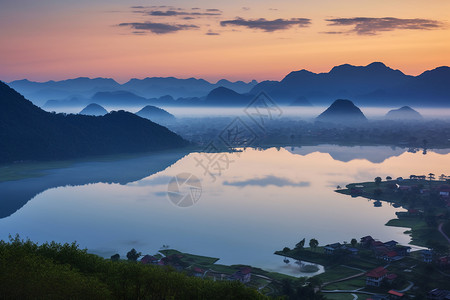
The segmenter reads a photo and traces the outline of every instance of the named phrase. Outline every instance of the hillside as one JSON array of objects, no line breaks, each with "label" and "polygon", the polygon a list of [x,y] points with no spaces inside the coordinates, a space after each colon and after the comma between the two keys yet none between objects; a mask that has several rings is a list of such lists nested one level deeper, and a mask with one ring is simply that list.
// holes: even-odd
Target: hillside
[{"label": "hillside", "polygon": [[83,115],[100,116],[106,115],[108,112],[106,109],[99,105],[95,103],[91,103],[82,110],[79,114]]},{"label": "hillside", "polygon": [[315,73],[305,70],[295,71],[290,73],[280,81],[264,81],[255,86],[249,93],[256,94],[262,90],[281,103],[289,103],[300,97],[305,97],[314,105],[329,105],[330,99],[343,98],[351,98],[359,105],[373,105],[380,106],[393,104],[398,105],[434,106],[450,106],[450,67],[441,67],[427,71],[418,76],[406,75],[399,70],[395,70],[378,61],[365,66],[354,66],[347,64],[334,67],[327,73]]},{"label": "hillside", "polygon": [[97,117],[78,115],[69,115],[48,113],[37,107],[4,83],[0,82],[0,143],[0,163],[28,160],[50,160],[81,157],[85,156],[148,151],[186,146],[187,142],[177,135],[166,128],[150,121],[138,117],[133,114],[122,111],[110,113],[102,117]]},{"label": "hillside", "polygon": [[251,95],[246,95],[240,94],[228,88],[224,87],[218,87],[210,92],[206,97],[204,104],[206,106],[246,106],[251,100],[253,96]]},{"label": "hillside", "polygon": [[145,118],[157,123],[166,123],[175,121],[175,116],[166,111],[166,110],[159,108],[155,106],[147,105],[135,114],[143,118]]},{"label": "hillside", "polygon": [[421,114],[415,110],[408,106],[405,106],[398,109],[391,110],[385,115],[386,119],[395,120],[422,120],[423,118]]},{"label": "hillside", "polygon": [[108,260],[92,254],[88,254],[86,250],[81,250],[76,243],[69,244],[47,243],[39,245],[30,241],[24,241],[17,237],[8,242],[0,241],[0,264],[2,268],[0,275],[0,289],[3,299],[269,299],[256,291],[238,282],[205,280],[201,278],[190,277],[171,268],[143,264],[135,261],[120,260],[116,261]]},{"label": "hillside", "polygon": [[317,117],[317,121],[330,122],[337,123],[350,124],[358,123],[367,121],[367,119],[358,107],[354,105],[352,101],[340,99],[333,102],[333,104]]}]

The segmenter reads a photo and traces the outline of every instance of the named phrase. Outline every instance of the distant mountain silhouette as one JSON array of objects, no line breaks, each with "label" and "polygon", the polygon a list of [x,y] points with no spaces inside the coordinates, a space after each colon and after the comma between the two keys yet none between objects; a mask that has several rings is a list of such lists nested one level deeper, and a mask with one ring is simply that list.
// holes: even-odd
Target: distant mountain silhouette
[{"label": "distant mountain silhouette", "polygon": [[338,123],[354,124],[357,123],[366,122],[367,119],[358,107],[354,105],[352,101],[348,100],[339,99],[339,100],[334,101],[332,105],[328,108],[316,118],[318,121]]},{"label": "distant mountain silhouette", "polygon": [[144,105],[149,103],[149,100],[143,97],[137,95],[133,93],[126,91],[115,91],[111,92],[99,92],[92,96],[91,101],[104,105]]},{"label": "distant mountain silhouette", "polygon": [[95,103],[91,103],[81,111],[80,112],[79,114],[83,115],[98,116],[103,116],[109,113],[108,112],[106,109],[99,105]]},{"label": "distant mountain silhouette", "polygon": [[426,106],[450,106],[450,67],[440,67],[415,77],[406,75],[400,71],[392,69],[380,62],[376,62],[365,66],[354,66],[347,64],[334,67],[330,72],[317,74],[306,70],[292,72],[280,81],[262,81],[249,92],[254,94],[264,90],[274,99],[280,103],[290,103],[299,97],[305,97],[314,105],[330,104],[330,99],[343,98],[350,98],[360,105],[389,105],[396,104]]},{"label": "distant mountain silhouette", "polygon": [[422,115],[420,113],[408,106],[404,106],[398,109],[391,110],[386,114],[386,118],[392,120],[419,120],[423,119]]},{"label": "distant mountain silhouette", "polygon": [[171,114],[165,110],[157,107],[155,106],[148,105],[146,106],[136,113],[136,115],[140,116],[140,117],[148,119],[156,123],[165,124],[175,121],[175,116]]},{"label": "distant mountain silhouette", "polygon": [[181,137],[164,127],[130,113],[122,111],[110,113],[102,117],[57,114],[45,112],[33,104],[4,83],[0,82],[0,163],[22,160],[49,160],[108,154],[139,152],[181,147],[187,144]]},{"label": "distant mountain silhouette", "polygon": [[248,105],[248,102],[254,97],[251,95],[246,95],[240,94],[230,89],[223,87],[218,87],[210,92],[206,97],[204,104],[206,106],[244,106]]},{"label": "distant mountain silhouette", "polygon": [[[258,84],[255,80],[247,83],[241,81],[233,82],[223,79],[214,84],[205,80],[196,78],[182,79],[171,77],[154,77],[142,79],[133,79],[122,85],[111,79],[100,78],[92,79],[82,77],[61,81],[50,81],[41,83],[24,80],[14,81],[9,84],[38,105],[42,105],[48,100],[73,100],[65,103],[47,102],[48,106],[58,106],[76,103],[75,99],[83,99],[93,97],[100,97],[105,102],[110,95],[117,102],[127,99],[127,103],[138,103],[138,105],[166,105],[195,106],[202,105],[206,95],[215,89],[221,87],[234,91],[240,95],[256,95],[263,90],[279,104],[284,105],[289,105],[300,99],[306,98],[313,105],[329,105],[332,99],[350,98],[359,105],[386,106],[399,105],[413,105],[419,107],[450,107],[450,68],[445,66],[440,67],[424,72],[418,76],[410,76],[389,67],[380,62],[375,62],[365,66],[355,66],[347,64],[333,67],[328,73],[314,73],[306,70],[294,71],[290,73],[280,81],[264,81]],[[162,101],[163,96],[173,99]],[[91,101],[106,105],[95,100]],[[84,106],[90,102],[83,102]]]},{"label": "distant mountain silhouette", "polygon": [[37,105],[43,105],[48,100],[55,99],[67,99],[75,97],[73,96],[82,97],[89,97],[99,91],[112,91],[120,88],[120,84],[109,78],[96,78],[92,79],[85,77],[80,77],[78,78],[59,81],[33,82],[25,79],[14,81],[9,83],[10,87],[16,90],[27,98],[32,100]]},{"label": "distant mountain silhouette", "polygon": [[[34,82],[26,80],[19,80],[8,83],[10,86],[28,98],[35,104],[40,106],[44,106],[49,109],[70,106],[75,106],[86,105],[90,102],[96,102],[100,104],[123,105],[130,103],[134,105],[143,105],[147,104],[158,105],[196,105],[201,104],[201,97],[205,97],[209,92],[218,87],[222,86],[233,90],[239,93],[246,93],[258,83],[254,80],[248,83],[241,81],[232,82],[225,79],[220,80],[216,83],[211,83],[205,80],[192,78],[186,79],[180,79],[172,77],[154,77],[142,79],[133,79],[122,85],[111,79],[101,78],[90,79],[83,77],[60,81]],[[179,102],[175,102],[174,98],[181,98]],[[107,103],[109,98],[112,103]]]}]

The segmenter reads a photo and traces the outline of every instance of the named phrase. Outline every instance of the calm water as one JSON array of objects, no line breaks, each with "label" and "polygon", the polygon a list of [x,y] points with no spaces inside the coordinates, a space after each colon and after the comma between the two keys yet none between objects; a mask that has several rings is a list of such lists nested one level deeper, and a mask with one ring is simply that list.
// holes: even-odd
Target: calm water
[{"label": "calm water", "polygon": [[[114,162],[80,163],[68,168],[48,171],[43,177],[0,183],[0,239],[6,239],[9,234],[17,234],[39,242],[54,240],[60,242],[76,241],[91,252],[107,257],[117,252],[123,257],[132,247],[144,253],[154,254],[164,245],[186,252],[220,258],[222,264],[248,264],[275,271],[300,275],[293,266],[287,266],[273,252],[286,246],[293,247],[301,238],[316,238],[321,245],[371,235],[381,240],[395,240],[406,245],[411,237],[402,233],[407,229],[383,226],[400,209],[387,205],[375,208],[372,202],[362,198],[353,198],[335,193],[336,186],[359,181],[371,181],[377,176],[407,177],[411,174],[450,174],[450,149],[435,151],[411,153],[388,147],[343,147],[325,145],[308,147],[259,150],[247,149],[240,153],[219,153],[221,172],[213,171],[213,176],[206,174],[198,161],[206,165],[206,155],[201,153],[164,153]],[[199,179],[202,188],[199,200],[193,206],[181,208],[173,204],[167,196],[168,182],[179,173],[193,174]],[[210,165],[210,171],[220,165]]]}]

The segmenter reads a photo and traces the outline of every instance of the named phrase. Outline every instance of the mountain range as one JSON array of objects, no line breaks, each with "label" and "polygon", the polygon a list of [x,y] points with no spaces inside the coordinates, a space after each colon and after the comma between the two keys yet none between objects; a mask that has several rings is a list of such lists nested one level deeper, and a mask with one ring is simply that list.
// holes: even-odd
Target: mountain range
[{"label": "mountain range", "polygon": [[188,144],[185,140],[165,127],[131,113],[123,111],[112,112],[100,117],[80,115],[50,113],[40,109],[4,83],[0,82],[0,163],[29,160],[47,160],[64,159],[98,155],[139,152],[158,150],[181,147]]},{"label": "mountain range", "polygon": [[262,81],[249,92],[254,95],[263,90],[276,100],[282,103],[301,97],[308,100],[314,105],[329,105],[332,100],[341,98],[350,99],[359,105],[372,106],[392,106],[403,105],[430,106],[450,106],[450,67],[439,67],[416,76],[406,75],[400,71],[392,69],[380,62],[375,62],[365,66],[354,66],[347,64],[337,66],[327,73],[315,73],[305,70],[292,72],[280,81]]},{"label": "mountain range", "polygon": [[41,83],[24,80],[10,82],[9,85],[23,94],[36,104],[42,106],[46,101],[49,108],[64,105],[84,105],[93,102],[103,105],[129,105],[182,106],[239,106],[246,105],[259,92],[264,91],[277,103],[281,105],[306,106],[312,105],[321,106],[331,104],[334,99],[350,99],[358,105],[367,106],[392,106],[413,105],[417,107],[450,107],[450,68],[445,66],[426,71],[417,76],[406,75],[399,70],[395,70],[380,62],[375,62],[365,66],[356,66],[345,64],[334,67],[327,73],[315,73],[305,70],[291,72],[280,81],[249,82],[221,80],[214,84],[202,79],[179,79],[172,77],[156,77],[141,79],[133,79],[121,85],[112,79],[102,78],[79,78],[60,81],[50,81]]},{"label": "mountain range", "polygon": [[[124,84],[120,84],[114,80],[109,78],[96,78],[92,79],[84,77],[58,81],[34,82],[26,79],[9,82],[9,86],[13,88],[37,105],[42,106],[49,100],[56,100],[73,101],[85,104],[89,103],[86,99],[95,96],[102,97],[104,92],[117,92],[125,96],[124,92],[144,99],[151,98],[158,98],[169,95],[174,98],[184,98],[201,97],[206,95],[212,90],[218,87],[226,87],[240,93],[246,93],[258,83],[254,80],[247,83],[240,81],[233,82],[223,79],[215,83],[211,83],[203,79],[197,79],[193,78],[185,79],[180,79],[172,77],[155,77],[140,79],[132,79]],[[138,104],[151,104],[142,102]]]}]

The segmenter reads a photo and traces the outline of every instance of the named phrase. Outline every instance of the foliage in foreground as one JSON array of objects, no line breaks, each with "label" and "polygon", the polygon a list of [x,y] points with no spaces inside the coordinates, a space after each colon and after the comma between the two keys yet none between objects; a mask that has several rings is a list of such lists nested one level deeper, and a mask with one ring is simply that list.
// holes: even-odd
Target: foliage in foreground
[{"label": "foliage in foreground", "polygon": [[168,299],[267,299],[255,290],[248,288],[237,282],[217,282],[187,276],[172,269],[155,266],[143,265],[137,262],[119,261],[114,262],[86,252],[78,247],[75,243],[70,244],[48,243],[40,245],[28,240],[24,241],[17,236],[8,242],[0,241],[0,299]]}]

